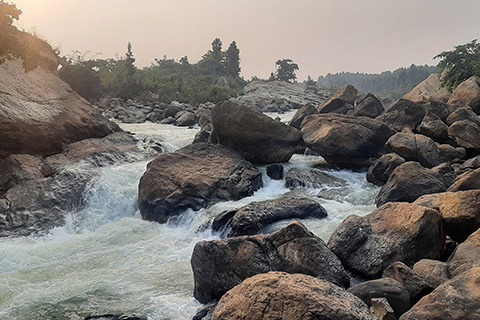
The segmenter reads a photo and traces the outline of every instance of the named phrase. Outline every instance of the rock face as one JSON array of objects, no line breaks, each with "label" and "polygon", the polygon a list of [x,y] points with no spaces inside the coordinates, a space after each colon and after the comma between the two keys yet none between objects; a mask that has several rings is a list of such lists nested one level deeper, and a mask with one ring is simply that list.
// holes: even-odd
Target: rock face
[{"label": "rock face", "polygon": [[218,299],[229,290],[251,276],[272,271],[283,271],[291,273],[302,273],[323,279],[344,287],[348,286],[349,279],[338,258],[330,251],[322,240],[314,235],[298,222],[292,222],[286,227],[272,234],[229,238],[224,240],[202,241],[196,244],[193,252],[191,261],[195,284],[194,295],[196,299],[203,303]]},{"label": "rock face", "polygon": [[215,309],[212,320],[228,319],[233,320],[275,319],[304,320],[326,319],[333,320],[373,320],[377,319],[360,299],[333,284],[309,276],[298,274],[290,274],[279,272],[270,272],[266,274],[258,275],[248,279],[224,295]]},{"label": "rock face", "polygon": [[446,88],[440,86],[440,75],[436,73],[433,73],[426,79],[419,84],[413,89],[408,93],[403,96],[403,98],[414,102],[421,103],[426,103],[432,100],[447,102],[450,96],[450,94]]},{"label": "rock face", "polygon": [[472,108],[475,112],[475,113],[480,115],[480,78],[474,76],[461,83],[455,90],[448,101],[448,104],[459,106],[466,106]]},{"label": "rock face", "polygon": [[396,167],[404,163],[405,163],[405,159],[395,153],[389,153],[384,155],[378,159],[369,167],[366,178],[369,182],[379,186],[383,185],[387,182],[389,177]]},{"label": "rock face", "polygon": [[398,166],[392,173],[386,183],[382,188],[376,198],[377,207],[389,202],[402,201],[409,202],[413,202],[422,195],[443,192],[447,189],[441,174],[430,169],[422,167],[419,163],[410,161]]},{"label": "rock face", "polygon": [[422,299],[409,311],[402,316],[399,320],[435,319],[478,319],[480,314],[480,268],[474,268],[452,279],[436,288],[433,292]]},{"label": "rock face", "polygon": [[376,119],[387,125],[388,127],[400,132],[403,131],[413,131],[422,121],[426,113],[426,106],[421,104],[416,103],[405,99],[400,99],[394,106],[380,115]]},{"label": "rock face", "polygon": [[463,191],[442,193],[439,198],[439,209],[444,222],[445,233],[457,242],[461,242],[468,238],[475,231],[480,228],[480,190],[476,189],[476,190]]},{"label": "rock face", "polygon": [[309,104],[317,105],[326,99],[326,91],[316,86],[310,86],[303,84],[292,84],[287,82],[277,81],[268,82],[258,81],[253,81],[243,88],[244,94],[233,100],[247,105],[253,109],[262,112],[272,112],[287,111],[290,109],[298,109]]},{"label": "rock face", "polygon": [[219,223],[215,222],[224,221],[226,217],[231,216],[226,224],[232,230],[228,233],[228,237],[232,237],[246,235],[252,235],[274,222],[287,219],[303,219],[311,217],[318,218],[325,218],[327,214],[326,210],[316,201],[306,198],[282,198],[251,203],[246,206],[241,208],[237,211],[227,212],[215,220],[213,229],[219,229]]},{"label": "rock face", "polygon": [[378,278],[386,267],[396,261],[401,261],[408,265],[411,265],[422,258],[440,259],[441,242],[440,225],[440,214],[435,210],[417,205],[405,203],[389,203],[382,206],[370,214],[364,217],[352,215],[345,219],[335,231],[328,242],[328,246],[340,259],[345,267],[368,278]]},{"label": "rock face", "polygon": [[26,74],[20,61],[7,61],[0,66],[0,158],[16,153],[22,153],[45,156],[60,153],[63,149],[63,145],[88,138],[103,137],[109,134],[120,130],[118,126],[105,118],[85,100],[78,95],[64,82],[57,76],[56,71],[44,69],[40,67]]},{"label": "rock face", "polygon": [[448,261],[448,271],[450,275],[454,277],[466,271],[471,268],[476,267],[480,267],[480,230],[478,230],[474,233],[466,240],[457,247],[453,254]]},{"label": "rock face", "polygon": [[358,117],[334,114],[314,114],[306,117],[302,124],[302,133],[303,139],[309,148],[318,153],[329,162],[340,164],[350,164],[368,166],[377,158],[381,156],[384,152],[384,147],[385,143],[394,132],[383,124],[376,120],[365,117]]},{"label": "rock face", "polygon": [[431,168],[438,165],[443,162],[443,160],[436,144],[433,140],[423,135],[410,133],[397,133],[388,140],[385,147],[387,151],[396,153],[408,161],[418,161],[423,167]]},{"label": "rock face", "polygon": [[372,298],[386,298],[389,304],[393,309],[397,318],[407,311],[411,306],[409,293],[401,283],[391,278],[381,278],[383,279],[372,280],[361,283],[348,289],[348,291],[361,299],[369,306],[372,306]]},{"label": "rock face", "polygon": [[256,112],[246,106],[230,101],[225,101],[218,104],[211,111],[212,123],[214,130],[212,134],[216,135],[216,140],[220,144],[236,150],[247,160],[256,163],[267,163],[284,162],[288,161],[295,151],[300,150],[302,137],[300,131],[290,126],[286,125],[260,113]]},{"label": "rock face", "polygon": [[196,143],[169,154],[163,154],[148,164],[147,169],[140,181],[139,188],[139,197],[138,201],[141,214],[144,219],[164,223],[170,217],[178,214],[189,208],[197,210],[207,205],[211,199],[236,200],[251,194],[262,185],[261,174],[255,167],[232,150],[221,146],[208,145],[204,143]]}]

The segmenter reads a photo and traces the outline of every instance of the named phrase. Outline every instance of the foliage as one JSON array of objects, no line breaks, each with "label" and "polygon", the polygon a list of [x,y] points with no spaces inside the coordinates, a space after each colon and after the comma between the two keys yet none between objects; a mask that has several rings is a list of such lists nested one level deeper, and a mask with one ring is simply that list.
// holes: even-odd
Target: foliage
[{"label": "foliage", "polygon": [[296,63],[295,63],[290,59],[284,59],[280,60],[277,60],[276,65],[276,72],[269,77],[277,80],[289,82],[294,82],[297,78],[295,72],[295,71],[300,69]]},{"label": "foliage", "polygon": [[386,71],[379,74],[353,73],[345,72],[333,74],[328,73],[325,77],[321,75],[318,79],[318,85],[322,87],[341,87],[347,84],[353,85],[361,92],[365,93],[370,92],[382,97],[388,97],[396,99],[401,97],[410,91],[419,83],[427,78],[431,74],[436,72],[436,68],[432,66],[417,66],[413,64],[407,68],[400,68],[392,72]]},{"label": "foliage", "polygon": [[241,70],[240,65],[240,58],[239,54],[240,52],[237,46],[235,41],[233,41],[229,46],[229,47],[226,52],[226,67],[228,71],[228,73],[232,76],[239,76]]},{"label": "foliage", "polygon": [[451,92],[462,82],[475,75],[480,77],[480,45],[476,39],[466,44],[455,46],[453,51],[444,51],[433,58],[436,59],[441,59],[437,66],[440,71],[444,71],[441,81],[441,85],[447,88]]}]

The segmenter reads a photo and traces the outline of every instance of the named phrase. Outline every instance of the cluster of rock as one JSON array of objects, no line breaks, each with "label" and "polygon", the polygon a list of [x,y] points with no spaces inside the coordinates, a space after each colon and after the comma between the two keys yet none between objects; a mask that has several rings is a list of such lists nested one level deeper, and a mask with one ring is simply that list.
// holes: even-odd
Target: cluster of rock
[{"label": "cluster of rock", "polygon": [[[227,239],[200,242],[195,247],[192,258],[195,286],[194,295],[201,303],[214,303],[200,311],[194,319],[251,319],[272,318],[305,319],[475,319],[480,309],[480,235],[480,151],[476,144],[480,140],[478,120],[479,96],[478,79],[472,78],[462,84],[446,103],[434,100],[424,103],[401,99],[388,110],[371,94],[358,96],[355,88],[347,86],[315,108],[308,104],[300,109],[290,123],[291,129],[233,101],[219,103],[211,111],[210,145],[222,145],[234,150],[250,162],[269,163],[288,161],[292,154],[307,147],[334,164],[370,166],[368,179],[383,186],[377,199],[378,209],[363,218],[352,214],[336,229],[326,244],[297,221],[272,234],[257,234],[271,222],[308,216],[322,217],[325,213],[313,204],[305,204],[299,199],[282,199],[251,204],[238,210],[223,213],[212,222],[212,228],[225,231]],[[183,172],[176,177],[181,185],[154,199],[162,203],[181,203],[180,209],[205,207],[209,201],[231,197],[222,183],[225,179],[206,181],[213,174],[202,164],[187,175]],[[285,175],[291,187],[313,184],[341,186],[343,182],[314,173],[314,169],[296,170]],[[174,157],[199,162],[190,152],[181,151]],[[235,181],[243,181],[253,171],[249,168],[240,170],[249,174],[235,174]],[[349,273],[361,278],[362,283],[350,287]],[[221,197],[210,192],[200,192],[220,185]],[[150,168],[142,179],[149,180]],[[156,170],[166,171],[165,167],[159,166]]]},{"label": "cluster of rock", "polygon": [[153,123],[170,124],[178,126],[192,126],[198,123],[203,113],[210,111],[214,104],[209,102],[201,104],[196,107],[189,104],[181,103],[173,101],[169,104],[158,102],[149,102],[141,103],[137,101],[129,100],[126,101],[119,98],[104,98],[95,105],[101,111],[104,116],[110,119],[115,119],[124,123],[142,123],[149,121]]}]

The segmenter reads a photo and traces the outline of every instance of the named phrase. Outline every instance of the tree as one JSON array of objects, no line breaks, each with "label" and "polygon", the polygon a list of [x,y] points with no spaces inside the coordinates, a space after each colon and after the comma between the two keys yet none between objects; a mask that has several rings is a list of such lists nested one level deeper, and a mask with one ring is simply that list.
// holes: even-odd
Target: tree
[{"label": "tree", "polygon": [[223,58],[222,49],[222,42],[219,38],[215,38],[212,43],[212,56],[213,60],[218,61],[216,62],[221,62]]},{"label": "tree", "polygon": [[239,76],[241,70],[240,65],[239,49],[238,48],[235,41],[232,41],[232,42],[226,52],[226,65],[228,73],[233,76]]},{"label": "tree", "polygon": [[439,70],[444,72],[443,76],[441,80],[441,85],[447,88],[451,92],[462,82],[474,75],[480,76],[480,45],[476,39],[466,44],[455,46],[453,51],[444,51],[433,58],[436,59],[441,59],[437,66]]},{"label": "tree", "polygon": [[18,20],[20,15],[22,12],[21,10],[17,9],[15,4],[7,3],[2,0],[0,0],[0,62],[4,62],[5,58],[9,58],[9,55],[13,54],[13,48],[16,45],[15,40],[11,35],[12,24],[14,20]]},{"label": "tree", "polygon": [[295,71],[300,69],[296,63],[295,63],[290,59],[281,59],[283,60],[278,60],[276,63],[276,71],[274,75],[276,79],[281,81],[292,82],[296,80],[297,78],[295,72]]}]

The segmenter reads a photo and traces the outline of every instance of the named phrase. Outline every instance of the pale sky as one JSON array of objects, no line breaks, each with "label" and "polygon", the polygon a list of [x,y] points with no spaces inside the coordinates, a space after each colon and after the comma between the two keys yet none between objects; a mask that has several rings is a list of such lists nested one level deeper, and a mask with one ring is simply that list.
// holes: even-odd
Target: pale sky
[{"label": "pale sky", "polygon": [[98,57],[107,58],[125,54],[128,41],[132,44],[137,67],[149,66],[153,60],[165,56],[177,60],[186,55],[191,63],[197,62],[205,52],[211,48],[211,43],[216,36],[222,39],[224,51],[232,41],[236,41],[240,51],[242,75],[247,80],[254,75],[266,79],[275,68],[275,62],[279,59],[289,58],[299,65],[298,78],[301,82],[310,74],[314,80],[319,76],[342,71],[376,73],[412,65],[437,64],[432,58],[437,54],[480,37],[480,0],[239,0],[235,1],[227,0],[9,0],[24,12],[15,25],[28,31],[33,28],[53,45],[60,47],[62,55],[69,54],[73,50],[103,54]]}]

